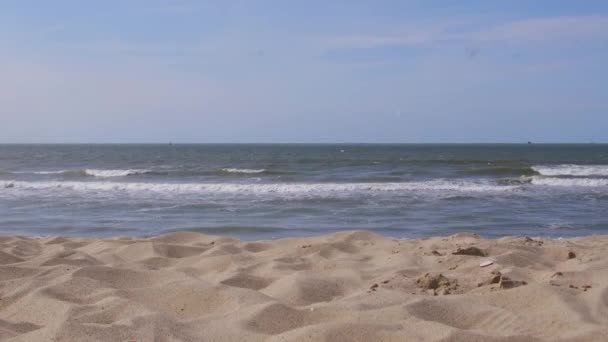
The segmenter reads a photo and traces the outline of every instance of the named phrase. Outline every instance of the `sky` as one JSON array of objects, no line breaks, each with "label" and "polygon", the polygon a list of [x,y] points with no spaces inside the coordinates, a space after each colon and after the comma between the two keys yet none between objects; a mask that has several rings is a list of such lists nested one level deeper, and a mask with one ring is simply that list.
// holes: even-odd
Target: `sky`
[{"label": "sky", "polygon": [[474,142],[608,142],[608,1],[439,0],[401,1],[261,1],[113,0],[95,1],[65,0],[3,0],[0,4],[0,143],[145,143],[290,142],[313,143],[344,142],[393,143]]}]

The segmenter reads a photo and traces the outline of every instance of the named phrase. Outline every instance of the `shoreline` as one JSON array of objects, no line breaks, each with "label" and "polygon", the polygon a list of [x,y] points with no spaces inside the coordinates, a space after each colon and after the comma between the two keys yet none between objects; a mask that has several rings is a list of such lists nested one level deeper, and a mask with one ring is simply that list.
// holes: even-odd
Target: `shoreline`
[{"label": "shoreline", "polygon": [[[0,339],[12,341],[72,340],[161,341],[237,341],[357,341],[375,340],[476,341],[536,340],[601,341],[608,333],[608,234],[558,239],[514,236],[495,239],[485,239],[470,233],[412,239],[394,239],[366,231],[342,231],[326,235],[268,240],[243,240],[183,231],[149,237],[29,237],[0,234]],[[494,263],[484,267],[479,266],[488,260]]]},{"label": "shoreline", "polygon": [[[246,242],[276,242],[285,240],[318,238],[338,234],[358,232],[363,232],[372,234],[390,240],[406,241],[423,240],[437,238],[446,238],[454,236],[465,235],[475,236],[482,240],[487,240],[491,241],[495,240],[519,238],[526,238],[555,241],[571,241],[589,238],[601,238],[608,237],[608,233],[587,234],[579,235],[568,235],[558,236],[557,234],[551,235],[517,235],[519,234],[497,236],[493,235],[488,236],[472,231],[461,231],[451,234],[417,235],[400,237],[387,234],[383,229],[376,230],[372,229],[347,229],[327,230],[327,232],[319,231],[315,230],[315,233],[308,232],[302,235],[290,235],[268,236],[269,233],[257,233],[261,237],[256,237],[245,235],[235,235],[232,231],[226,232],[219,231],[214,233],[212,228],[205,228],[200,230],[194,229],[191,230],[187,229],[179,229],[162,231],[158,233],[148,234],[136,234],[92,235],[73,233],[75,234],[50,234],[46,235],[32,234],[0,233],[0,239],[5,238],[45,239],[54,238],[79,239],[90,240],[113,240],[117,239],[144,240],[154,239],[169,235],[180,234],[192,234],[201,235],[209,237],[224,238]],[[245,227],[237,231],[245,231],[249,227]],[[281,233],[286,230],[277,230],[277,233]],[[293,230],[295,233],[299,230]]]}]

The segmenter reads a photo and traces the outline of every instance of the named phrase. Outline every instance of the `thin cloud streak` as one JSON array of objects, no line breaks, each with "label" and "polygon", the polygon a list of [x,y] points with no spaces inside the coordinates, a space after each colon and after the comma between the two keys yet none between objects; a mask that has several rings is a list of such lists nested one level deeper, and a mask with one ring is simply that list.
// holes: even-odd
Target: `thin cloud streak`
[{"label": "thin cloud streak", "polygon": [[324,47],[332,49],[370,49],[391,46],[420,46],[441,43],[490,43],[494,42],[505,43],[554,42],[584,40],[608,40],[608,16],[564,16],[559,17],[523,19],[467,32],[458,32],[458,26],[415,27],[399,30],[401,32],[376,35],[358,34],[327,37],[323,39]]}]

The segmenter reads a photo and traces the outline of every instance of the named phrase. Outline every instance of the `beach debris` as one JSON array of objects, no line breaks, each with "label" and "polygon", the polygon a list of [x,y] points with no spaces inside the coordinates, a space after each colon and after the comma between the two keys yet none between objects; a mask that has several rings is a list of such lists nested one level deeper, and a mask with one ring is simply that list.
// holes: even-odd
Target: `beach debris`
[{"label": "beach debris", "polygon": [[491,274],[491,276],[486,280],[482,282],[478,283],[478,287],[489,285],[496,284],[500,283],[502,276],[501,272],[497,271],[492,271]]},{"label": "beach debris", "polygon": [[592,286],[587,284],[580,286],[581,287],[571,284],[570,283],[569,288],[576,289],[581,289],[585,292],[589,289],[593,288],[592,287]]},{"label": "beach debris", "polygon": [[455,251],[451,253],[454,255],[459,255],[480,256],[487,256],[486,252],[476,247],[473,246],[465,248],[460,248],[460,247]]},{"label": "beach debris", "polygon": [[451,290],[455,289],[458,285],[453,281],[451,281],[446,277],[441,274],[442,273],[436,274],[427,273],[420,277],[416,280],[416,284],[422,289],[428,291],[434,295],[442,294],[443,295],[451,294]]},{"label": "beach debris", "polygon": [[301,248],[310,248],[313,246],[310,244],[306,245],[302,245]]},{"label": "beach debris", "polygon": [[427,273],[417,279],[416,282],[419,287],[426,289],[436,289],[440,287],[449,285],[449,279],[444,276],[440,273],[436,274]]},{"label": "beach debris", "polygon": [[445,254],[442,254],[436,250],[434,250],[430,253],[433,255],[438,256],[442,256]]},{"label": "beach debris", "polygon": [[370,293],[376,291],[379,286],[377,283],[374,283],[374,284],[370,286],[369,290],[366,292]]},{"label": "beach debris", "polygon": [[560,276],[563,276],[563,273],[558,271],[559,272],[556,272],[551,276],[552,278]]},{"label": "beach debris", "polygon": [[568,259],[572,259],[576,258],[576,254],[574,252],[570,251],[568,253]]},{"label": "beach debris", "polygon": [[513,280],[503,275],[501,275],[500,280],[498,284],[499,288],[504,289],[509,289],[525,285],[527,285],[527,281],[521,281]]},{"label": "beach debris", "polygon": [[545,243],[541,240],[536,240],[529,237],[525,237],[524,240],[525,243],[528,244],[532,244],[537,246],[541,246]]},{"label": "beach debris", "polygon": [[523,285],[527,285],[527,282],[514,280],[511,279],[500,272],[495,270],[491,272],[491,275],[485,280],[479,283],[478,282],[478,287],[486,286],[491,285],[497,284],[499,288],[504,289],[509,289]]},{"label": "beach debris", "polygon": [[480,267],[486,267],[491,265],[494,264],[494,261],[490,260],[486,260],[488,261],[484,261],[480,263]]}]

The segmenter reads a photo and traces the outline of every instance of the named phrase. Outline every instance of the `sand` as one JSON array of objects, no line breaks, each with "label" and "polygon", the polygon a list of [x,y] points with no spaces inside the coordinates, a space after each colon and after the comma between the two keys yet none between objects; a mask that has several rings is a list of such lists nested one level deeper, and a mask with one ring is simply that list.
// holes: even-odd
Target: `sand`
[{"label": "sand", "polygon": [[[560,341],[608,341],[608,235],[568,240],[509,237],[490,241],[469,233],[415,240],[396,240],[361,231],[348,231],[325,236],[256,242],[184,232],[148,238],[123,237],[106,239],[50,237],[43,238],[0,236],[0,340],[15,341]],[[494,261],[492,265],[480,267],[483,261]]]}]

